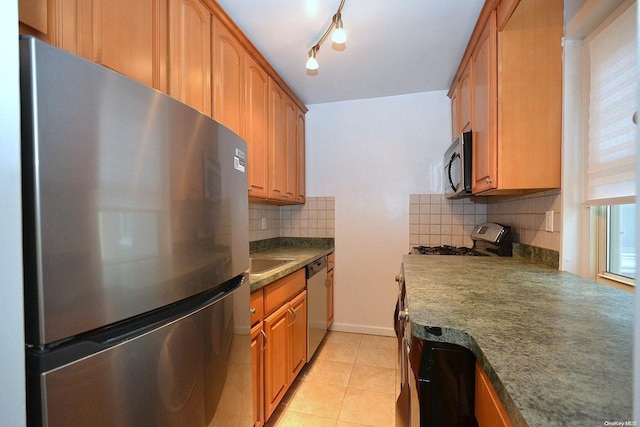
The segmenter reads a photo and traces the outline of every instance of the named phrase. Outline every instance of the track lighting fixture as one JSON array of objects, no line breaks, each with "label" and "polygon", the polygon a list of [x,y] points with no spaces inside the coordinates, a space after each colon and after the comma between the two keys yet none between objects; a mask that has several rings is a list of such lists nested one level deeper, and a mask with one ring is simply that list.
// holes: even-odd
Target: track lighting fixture
[{"label": "track lighting fixture", "polygon": [[341,0],[339,7],[336,13],[333,15],[331,24],[319,40],[308,52],[308,59],[305,67],[309,70],[317,70],[319,66],[316,56],[320,49],[320,45],[325,41],[328,36],[334,29],[332,37],[332,42],[338,44],[344,44],[346,41],[346,34],[343,27],[341,12],[345,2],[345,0]]}]

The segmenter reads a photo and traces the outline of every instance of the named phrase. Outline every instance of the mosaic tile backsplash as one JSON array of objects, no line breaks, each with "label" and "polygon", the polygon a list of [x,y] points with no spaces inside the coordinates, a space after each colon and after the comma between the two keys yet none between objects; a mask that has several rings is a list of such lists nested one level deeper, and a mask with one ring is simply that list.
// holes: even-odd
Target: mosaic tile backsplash
[{"label": "mosaic tile backsplash", "polygon": [[[335,197],[330,196],[326,197],[307,197],[305,205],[281,206],[249,203],[249,233],[250,241],[254,241],[282,237],[302,237],[335,238]],[[266,222],[266,229],[262,228],[263,217]]]}]

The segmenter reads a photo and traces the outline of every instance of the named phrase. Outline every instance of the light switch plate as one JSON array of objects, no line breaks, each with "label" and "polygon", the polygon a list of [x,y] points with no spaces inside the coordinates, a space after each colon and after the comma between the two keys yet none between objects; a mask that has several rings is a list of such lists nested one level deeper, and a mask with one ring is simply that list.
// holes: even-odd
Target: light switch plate
[{"label": "light switch plate", "polygon": [[545,231],[549,232],[553,232],[554,230],[554,211],[547,211],[545,215]]}]

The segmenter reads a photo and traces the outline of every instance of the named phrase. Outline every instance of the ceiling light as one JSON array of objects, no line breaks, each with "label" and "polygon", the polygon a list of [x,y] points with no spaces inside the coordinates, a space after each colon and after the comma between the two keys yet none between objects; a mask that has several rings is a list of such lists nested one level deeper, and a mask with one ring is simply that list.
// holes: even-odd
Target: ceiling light
[{"label": "ceiling light", "polygon": [[332,41],[337,44],[341,44],[345,43],[347,38],[346,33],[343,28],[343,25],[340,11],[334,15],[333,19],[335,27],[332,36]]},{"label": "ceiling light", "polygon": [[309,52],[308,54],[309,56],[308,60],[306,64],[306,68],[309,70],[317,70],[319,66],[319,65],[316,59],[316,50],[315,45]]},{"label": "ceiling light", "polygon": [[344,30],[341,16],[341,12],[345,2],[345,0],[341,0],[339,7],[336,13],[333,15],[331,24],[316,44],[312,46],[308,53],[308,58],[306,66],[307,70],[317,70],[319,66],[318,62],[316,58],[317,53],[320,49],[320,45],[324,42],[330,33],[335,29],[333,32],[332,39],[333,43],[340,44],[344,44],[346,41],[346,34]]}]

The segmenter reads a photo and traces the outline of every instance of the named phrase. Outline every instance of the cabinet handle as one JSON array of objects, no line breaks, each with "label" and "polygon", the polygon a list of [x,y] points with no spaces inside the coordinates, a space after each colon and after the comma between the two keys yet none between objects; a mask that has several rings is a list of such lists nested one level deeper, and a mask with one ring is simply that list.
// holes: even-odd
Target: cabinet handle
[{"label": "cabinet handle", "polygon": [[287,310],[292,317],[293,318],[291,322],[290,322],[288,326],[292,326],[294,325],[296,321],[296,317],[297,317],[295,312],[290,306]]},{"label": "cabinet handle", "polygon": [[402,281],[402,277],[401,275],[397,275],[396,277],[395,275],[395,280],[398,284],[399,283]]},{"label": "cabinet handle", "polygon": [[255,315],[256,313],[256,308],[252,308],[254,307],[250,308],[250,313],[251,315]]},{"label": "cabinet handle", "polygon": [[493,183],[492,182],[492,179],[489,177],[486,178],[486,183],[489,184]]},{"label": "cabinet handle", "polygon": [[267,336],[264,330],[263,329],[259,331],[263,337],[263,343],[261,351],[264,352],[265,348],[266,349],[268,342]]},{"label": "cabinet handle", "polygon": [[251,186],[250,188],[249,186],[248,191],[251,192],[252,190]]}]

